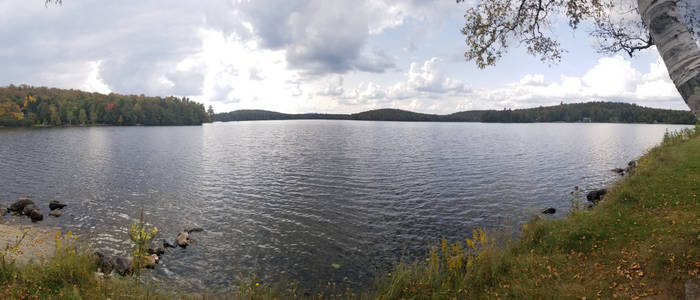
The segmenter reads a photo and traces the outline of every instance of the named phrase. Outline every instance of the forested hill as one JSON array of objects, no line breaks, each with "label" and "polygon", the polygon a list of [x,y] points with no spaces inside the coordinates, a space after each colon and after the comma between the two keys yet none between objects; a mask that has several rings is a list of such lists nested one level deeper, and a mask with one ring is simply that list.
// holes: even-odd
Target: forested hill
[{"label": "forested hill", "polygon": [[352,114],[287,114],[269,111],[257,110],[239,110],[227,113],[214,114],[213,121],[274,120],[307,119],[335,119],[385,121],[467,122],[492,122],[515,123],[544,122],[603,122],[626,123],[656,123],[679,124],[696,124],[696,119],[690,111],[672,110],[649,108],[627,103],[607,102],[589,102],[585,103],[565,104],[553,106],[513,110],[484,110],[466,111],[445,115],[425,114],[396,109],[381,109]]},{"label": "forested hill", "polygon": [[203,105],[185,98],[169,97],[148,97],[141,95],[100,94],[81,91],[41,87],[19,86],[11,85],[7,87],[0,87],[0,126],[22,126],[45,125],[50,126],[73,125],[200,125],[211,120]]},{"label": "forested hill", "polygon": [[228,121],[243,121],[266,120],[281,120],[304,119],[347,119],[348,115],[342,114],[321,114],[315,113],[293,114],[288,114],[264,110],[238,110],[230,112],[214,114],[212,119],[215,121],[227,122]]}]

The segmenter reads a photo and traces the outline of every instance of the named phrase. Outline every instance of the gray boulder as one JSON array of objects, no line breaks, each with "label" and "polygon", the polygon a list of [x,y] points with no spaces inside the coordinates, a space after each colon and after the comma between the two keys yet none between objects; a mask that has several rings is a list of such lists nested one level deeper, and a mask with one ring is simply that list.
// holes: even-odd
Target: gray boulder
[{"label": "gray boulder", "polygon": [[118,273],[123,276],[130,274],[133,272],[133,258],[130,256],[118,256],[114,258],[114,268],[117,272]]},{"label": "gray boulder", "polygon": [[49,206],[50,210],[63,209],[66,205],[67,204],[63,204],[56,200],[51,200],[49,204]]},{"label": "gray boulder", "polygon": [[37,209],[34,209],[30,212],[29,216],[33,222],[35,222],[43,220],[43,213]]},{"label": "gray boulder", "polygon": [[153,254],[160,256],[164,254],[165,254],[165,250],[164,246],[154,246],[156,247],[151,247],[148,249],[148,253],[152,255]]},{"label": "gray boulder", "polygon": [[55,217],[60,217],[62,214],[62,210],[60,209],[55,209],[50,211],[49,215]]},{"label": "gray boulder", "polygon": [[590,202],[596,203],[600,201],[607,192],[607,190],[605,189],[598,189],[600,190],[595,190],[588,193],[587,196],[587,200]]},{"label": "gray boulder", "polygon": [[22,214],[25,215],[29,216],[32,211],[37,209],[35,205],[33,204],[29,204],[23,207]]},{"label": "gray boulder", "polygon": [[26,205],[34,205],[33,201],[27,198],[20,198],[8,207],[8,211],[14,212],[17,213],[22,213]]},{"label": "gray boulder", "polygon": [[189,233],[186,232],[186,231],[182,231],[184,232],[181,232],[177,235],[176,240],[177,245],[184,248],[191,244],[193,242],[189,237]]}]

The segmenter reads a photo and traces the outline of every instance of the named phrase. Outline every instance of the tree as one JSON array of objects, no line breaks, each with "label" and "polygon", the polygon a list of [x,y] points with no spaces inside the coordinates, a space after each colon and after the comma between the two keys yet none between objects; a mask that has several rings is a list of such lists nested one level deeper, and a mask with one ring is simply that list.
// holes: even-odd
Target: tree
[{"label": "tree", "polygon": [[624,52],[631,56],[641,50],[656,46],[667,67],[671,78],[684,100],[696,117],[700,120],[700,48],[696,41],[700,35],[700,3],[696,0],[480,0],[465,12],[466,23],[461,32],[466,36],[467,51],[464,56],[481,68],[494,65],[513,44],[524,44],[529,54],[539,56],[542,61],[553,63],[559,62],[565,50],[548,29],[557,18],[565,16],[571,29],[576,29],[584,22],[590,22],[594,29],[589,33],[598,43],[598,51],[607,54]]},{"label": "tree", "polygon": [[213,121],[213,117],[215,113],[213,109],[212,105],[209,105],[208,110],[207,108],[208,122],[212,122]]}]

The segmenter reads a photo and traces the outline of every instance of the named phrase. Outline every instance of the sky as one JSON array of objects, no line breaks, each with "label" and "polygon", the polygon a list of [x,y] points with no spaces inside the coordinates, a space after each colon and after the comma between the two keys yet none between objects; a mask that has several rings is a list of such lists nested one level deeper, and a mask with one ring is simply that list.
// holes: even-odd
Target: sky
[{"label": "sky", "polygon": [[516,45],[496,66],[481,70],[464,59],[465,38],[460,31],[465,21],[463,15],[470,2],[457,4],[454,0],[256,0],[136,1],[64,0],[61,6],[45,6],[43,0],[0,0],[0,86],[25,84],[109,93],[188,97],[222,112],[240,109],[263,109],[291,113],[313,112],[334,113],[351,113],[380,108],[395,108],[442,114],[475,109],[512,109],[590,101],[619,101],[660,108],[686,109],[654,47],[635,56],[598,54],[585,28],[573,31],[563,22],[556,22],[550,30],[567,50],[560,64],[549,65],[525,53],[525,49]]}]

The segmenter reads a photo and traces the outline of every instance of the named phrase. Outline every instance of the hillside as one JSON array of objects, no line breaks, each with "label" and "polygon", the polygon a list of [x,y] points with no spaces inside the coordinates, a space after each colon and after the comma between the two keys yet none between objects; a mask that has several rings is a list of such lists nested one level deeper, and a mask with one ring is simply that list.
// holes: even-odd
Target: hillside
[{"label": "hillside", "polygon": [[564,104],[552,106],[523,109],[485,110],[464,111],[446,115],[426,114],[397,109],[380,109],[351,114],[287,114],[270,111],[256,110],[239,110],[226,113],[214,114],[213,121],[220,121],[283,120],[302,119],[334,119],[376,121],[410,121],[433,122],[455,122],[518,123],[545,122],[600,122],[623,123],[654,123],[677,124],[696,124],[696,119],[690,111],[673,110],[650,108],[628,103],[606,102],[588,102],[586,103]]},{"label": "hillside", "polygon": [[242,121],[265,120],[281,120],[304,119],[346,119],[348,115],[338,114],[321,114],[315,113],[293,114],[288,114],[264,110],[238,110],[230,112],[214,114],[213,121],[219,121],[223,122],[232,121]]},{"label": "hillside", "polygon": [[6,87],[0,87],[0,126],[58,126],[81,125],[200,125],[205,122],[209,122],[209,116],[206,112],[203,105],[187,98],[167,97],[149,97],[142,95],[124,95],[112,93],[108,95],[75,90],[40,87],[34,87],[23,85],[17,86],[11,85]]}]

